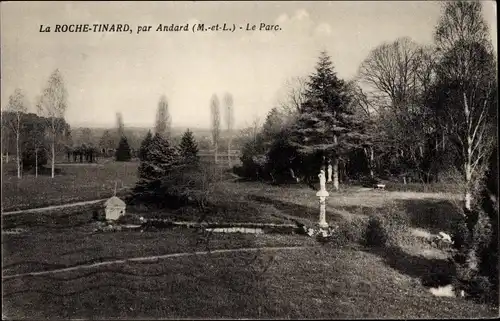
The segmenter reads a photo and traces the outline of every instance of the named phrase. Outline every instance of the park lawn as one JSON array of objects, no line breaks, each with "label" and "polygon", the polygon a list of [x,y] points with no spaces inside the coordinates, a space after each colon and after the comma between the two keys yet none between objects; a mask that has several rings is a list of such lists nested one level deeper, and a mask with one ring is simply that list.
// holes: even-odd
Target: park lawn
[{"label": "park lawn", "polygon": [[53,210],[45,213],[28,213],[16,215],[7,215],[2,218],[2,231],[6,232],[20,230],[20,234],[3,233],[2,237],[3,261],[3,272],[7,274],[14,274],[45,270],[99,262],[105,260],[114,260],[132,257],[167,254],[171,253],[231,248],[271,246],[288,246],[314,244],[312,240],[303,236],[282,235],[278,236],[245,234],[227,234],[209,233],[196,229],[186,229],[179,227],[160,229],[109,232],[94,232],[98,225],[93,219],[93,211],[100,206],[96,204],[70,208]]},{"label": "park lawn", "polygon": [[[5,216],[3,224],[9,228],[25,228],[26,232],[16,235],[3,235],[3,272],[8,275],[133,257],[183,252],[270,246],[316,246],[312,248],[252,253],[242,252],[171,258],[155,262],[109,266],[43,276],[9,279],[4,282],[4,315],[11,318],[39,319],[44,318],[344,318],[424,318],[489,317],[499,314],[485,305],[478,305],[461,299],[433,297],[422,283],[433,271],[447,265],[446,258],[424,256],[416,238],[406,239],[411,246],[374,251],[352,243],[343,246],[321,245],[311,238],[295,235],[206,234],[193,230],[176,228],[144,233],[128,231],[92,234],[91,208],[67,209],[46,215],[34,214]],[[385,215],[396,205],[406,214],[414,227],[446,229],[453,206],[453,195],[442,194],[368,191],[352,187],[330,194],[327,218],[331,223],[343,223],[349,218],[372,214]],[[210,195],[212,203],[223,208],[234,202],[248,204],[247,210],[226,211],[225,220],[256,219],[247,213],[259,208],[259,217],[289,217],[313,223],[317,221],[318,205],[314,190],[303,186],[279,187],[256,183],[245,183],[225,180],[218,183]]]},{"label": "park lawn", "polygon": [[499,314],[488,306],[475,304],[462,299],[433,297],[416,279],[388,266],[380,256],[354,247],[336,248],[319,246],[311,249],[277,250],[257,252],[219,253],[172,258],[148,263],[133,263],[41,276],[4,280],[3,299],[4,315],[9,318],[47,319],[60,318],[136,319],[177,318],[415,318],[467,318],[490,317]]},{"label": "park lawn", "polygon": [[137,172],[138,162],[109,162],[104,164],[87,164],[57,165],[61,172],[53,179],[49,175],[25,175],[20,180],[16,177],[11,163],[3,166],[2,173],[2,211],[11,211],[56,205],[112,197],[116,180],[118,189],[132,187],[137,180]]}]

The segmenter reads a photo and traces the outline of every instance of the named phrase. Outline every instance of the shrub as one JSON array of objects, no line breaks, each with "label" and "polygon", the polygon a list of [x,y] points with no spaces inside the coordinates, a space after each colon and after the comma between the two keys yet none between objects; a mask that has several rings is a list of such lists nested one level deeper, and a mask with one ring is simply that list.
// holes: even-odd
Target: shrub
[{"label": "shrub", "polygon": [[362,242],[367,246],[382,247],[387,245],[392,246],[400,245],[405,239],[405,235],[409,226],[409,220],[404,211],[396,207],[392,206],[388,208],[388,212],[383,215],[370,215],[366,228]]},{"label": "shrub", "polygon": [[363,240],[364,241],[364,245],[374,247],[384,247],[387,243],[389,236],[385,228],[385,224],[384,219],[377,215],[373,215],[369,217],[369,218]]},{"label": "shrub", "polygon": [[352,220],[348,220],[340,222],[337,229],[334,234],[332,238],[332,242],[336,245],[341,246],[348,245],[353,243],[357,243],[364,244],[364,234],[367,228],[368,224],[368,219],[363,217],[359,218],[353,218]]},{"label": "shrub", "polygon": [[47,164],[48,160],[47,151],[43,148],[38,149],[36,152],[34,148],[28,148],[23,151],[22,156],[22,166],[23,170],[30,170],[35,168],[35,167],[37,163],[39,168],[42,167]]},{"label": "shrub", "polygon": [[214,168],[205,168],[196,166],[180,165],[176,165],[162,178],[155,180],[147,181],[143,180],[138,183],[134,189],[131,201],[134,205],[138,205],[142,204],[150,208],[162,208],[177,209],[183,206],[190,205],[198,207],[201,211],[205,210],[208,204],[208,198],[212,191],[213,183],[221,174]]}]

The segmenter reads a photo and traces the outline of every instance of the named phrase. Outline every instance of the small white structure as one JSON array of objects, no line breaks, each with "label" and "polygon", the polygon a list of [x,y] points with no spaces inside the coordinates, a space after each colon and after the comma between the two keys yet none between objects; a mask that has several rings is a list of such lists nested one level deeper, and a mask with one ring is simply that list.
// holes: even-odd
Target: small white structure
[{"label": "small white structure", "polygon": [[121,216],[125,214],[126,206],[125,202],[123,201],[119,198],[115,196],[113,196],[105,202],[105,212],[106,220],[115,220],[119,218]]}]

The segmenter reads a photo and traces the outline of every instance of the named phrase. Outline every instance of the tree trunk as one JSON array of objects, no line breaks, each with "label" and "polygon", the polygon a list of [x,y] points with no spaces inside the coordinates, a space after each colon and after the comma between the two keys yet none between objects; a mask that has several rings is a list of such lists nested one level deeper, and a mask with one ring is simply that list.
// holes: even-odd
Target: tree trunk
[{"label": "tree trunk", "polygon": [[215,144],[215,154],[214,152],[215,158],[215,164],[219,163],[218,162],[218,145],[216,141]]},{"label": "tree trunk", "polygon": [[230,168],[232,164],[231,161],[231,141],[229,138],[228,145],[228,165]]},{"label": "tree trunk", "polygon": [[37,179],[38,175],[38,150],[39,149],[35,148],[35,176]]},{"label": "tree trunk", "polygon": [[374,169],[373,171],[374,165],[374,153],[373,146],[370,146],[369,149],[369,158],[370,174],[370,178],[373,178],[374,176]]},{"label": "tree trunk", "polygon": [[16,150],[17,168],[17,176],[20,180],[21,176],[21,163],[19,145],[19,138],[20,134],[19,129],[19,121],[18,123],[18,127],[16,135]]},{"label": "tree trunk", "polygon": [[465,177],[465,186],[464,201],[465,215],[469,214],[472,210],[472,193],[471,189],[472,173],[472,168],[470,162],[466,161],[464,165]]},{"label": "tree trunk", "polygon": [[333,159],[332,165],[333,169],[333,186],[336,191],[340,190],[339,189],[339,161],[337,156],[336,155]]},{"label": "tree trunk", "polygon": [[51,147],[52,151],[52,160],[51,173],[51,177],[54,178],[55,176],[55,143],[53,142]]}]

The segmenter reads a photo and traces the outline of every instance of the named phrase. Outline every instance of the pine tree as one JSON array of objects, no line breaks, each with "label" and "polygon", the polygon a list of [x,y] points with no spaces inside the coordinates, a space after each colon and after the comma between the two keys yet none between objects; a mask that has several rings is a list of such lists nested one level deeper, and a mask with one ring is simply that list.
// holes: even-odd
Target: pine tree
[{"label": "pine tree", "polygon": [[122,136],[115,154],[116,160],[117,161],[130,161],[131,157],[131,150],[126,137]]},{"label": "pine tree", "polygon": [[141,180],[151,181],[155,181],[160,179],[167,175],[178,162],[179,155],[176,149],[170,145],[168,141],[159,134],[155,134],[144,154],[139,167],[139,176]]},{"label": "pine tree", "polygon": [[142,161],[146,160],[147,152],[150,147],[151,141],[152,143],[153,137],[151,131],[148,131],[147,135],[146,136],[142,142],[139,150],[139,160]]},{"label": "pine tree", "polygon": [[338,170],[339,160],[350,151],[360,146],[365,136],[361,133],[362,123],[355,117],[352,105],[352,96],[346,83],[337,77],[329,57],[326,52],[321,52],[315,73],[310,76],[305,95],[305,101],[301,109],[301,113],[292,129],[290,137],[292,146],[296,147],[300,153],[305,156],[313,169],[322,166],[326,166],[327,159],[332,158],[333,172],[333,184],[336,191],[339,186],[339,174]]},{"label": "pine tree", "polygon": [[[162,179],[171,173],[173,169],[179,162],[179,156],[176,148],[170,146],[169,142],[160,134],[155,134],[149,143],[143,143],[144,147],[138,171],[139,180],[134,189],[133,194],[133,198],[138,201],[154,204],[165,200],[164,190],[162,184]],[[149,138],[147,135],[145,141]]]},{"label": "pine tree", "polygon": [[186,164],[199,164],[198,147],[192,132],[188,129],[182,137],[180,145],[179,145],[181,157]]}]

